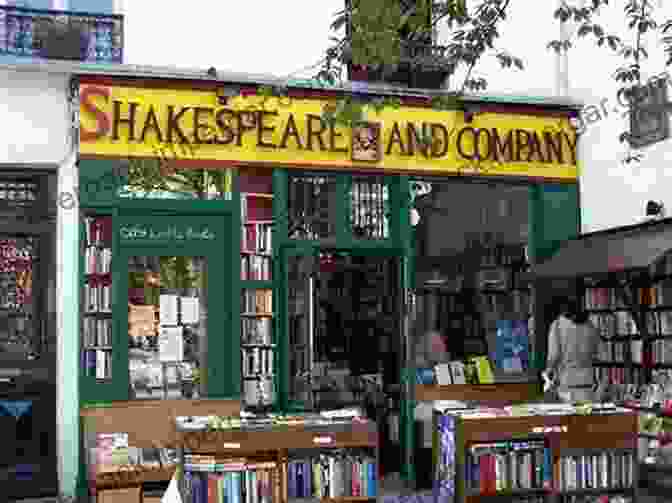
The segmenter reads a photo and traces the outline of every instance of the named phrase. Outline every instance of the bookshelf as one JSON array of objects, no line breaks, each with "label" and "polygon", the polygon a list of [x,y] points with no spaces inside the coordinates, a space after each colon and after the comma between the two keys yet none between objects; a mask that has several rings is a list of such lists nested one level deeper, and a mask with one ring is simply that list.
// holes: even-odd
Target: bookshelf
[{"label": "bookshelf", "polygon": [[626,409],[618,409],[608,413],[549,415],[527,415],[503,414],[499,416],[473,413],[452,414],[435,411],[434,419],[435,429],[437,488],[440,497],[454,494],[457,503],[474,503],[492,500],[514,502],[569,502],[584,496],[624,496],[636,503],[638,474],[636,433],[637,415]]},{"label": "bookshelf", "polygon": [[84,273],[82,297],[82,317],[81,336],[82,368],[85,376],[94,378],[99,381],[110,381],[112,377],[112,335],[113,331],[112,306],[112,277],[111,272],[112,250],[112,217],[90,213],[83,216],[84,234],[82,254],[84,262]]},{"label": "bookshelf", "polygon": [[183,503],[209,503],[217,501],[218,493],[229,487],[233,500],[275,503],[287,503],[291,501],[316,501],[340,503],[375,501],[378,488],[378,437],[375,424],[369,421],[363,423],[342,423],[331,426],[298,426],[276,425],[251,432],[244,429],[209,431],[178,431],[178,440],[183,448],[182,459],[184,476],[180,482]]},{"label": "bookshelf", "polygon": [[606,278],[584,278],[584,306],[589,313],[592,322],[600,330],[601,340],[595,372],[598,380],[605,379],[614,384],[642,386],[651,382],[653,370],[672,369],[672,255],[666,254],[663,258],[651,266],[648,271],[636,275],[629,271]]},{"label": "bookshelf", "polygon": [[263,176],[241,176],[241,229],[241,366],[244,402],[245,406],[252,409],[262,409],[270,407],[275,403],[276,391],[276,347],[273,328],[275,321],[273,295],[273,201],[272,184]]}]

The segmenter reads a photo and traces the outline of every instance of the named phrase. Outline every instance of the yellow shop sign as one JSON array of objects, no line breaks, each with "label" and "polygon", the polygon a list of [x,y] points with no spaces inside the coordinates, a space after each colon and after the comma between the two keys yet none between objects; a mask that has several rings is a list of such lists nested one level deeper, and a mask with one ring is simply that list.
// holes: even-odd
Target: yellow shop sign
[{"label": "yellow shop sign", "polygon": [[122,157],[153,157],[168,154],[177,158],[281,166],[382,170],[414,173],[503,175],[573,180],[577,178],[577,137],[568,119],[489,113],[477,114],[471,122],[465,124],[462,113],[413,107],[367,111],[366,121],[354,128],[324,124],[320,118],[324,100],[258,96],[233,98],[224,106],[219,105],[215,92],[196,90],[146,89],[88,84],[80,88],[80,153],[84,155]]}]

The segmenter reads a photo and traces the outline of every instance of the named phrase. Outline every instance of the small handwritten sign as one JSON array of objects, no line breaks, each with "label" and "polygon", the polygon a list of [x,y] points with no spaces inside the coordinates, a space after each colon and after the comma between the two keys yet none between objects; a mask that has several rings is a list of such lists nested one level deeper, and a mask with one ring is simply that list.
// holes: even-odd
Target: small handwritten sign
[{"label": "small handwritten sign", "polygon": [[333,438],[328,436],[322,436],[320,437],[314,437],[313,439],[313,443],[317,445],[325,445],[333,443]]},{"label": "small handwritten sign", "polygon": [[239,443],[223,443],[223,448],[226,449],[239,449],[241,448],[241,444]]},{"label": "small handwritten sign", "polygon": [[215,239],[216,235],[214,231],[207,227],[198,228],[189,226],[185,228],[181,228],[176,226],[171,226],[160,228],[140,224],[134,225],[122,226],[119,230],[121,241],[153,241],[157,242],[178,241],[211,241]]}]

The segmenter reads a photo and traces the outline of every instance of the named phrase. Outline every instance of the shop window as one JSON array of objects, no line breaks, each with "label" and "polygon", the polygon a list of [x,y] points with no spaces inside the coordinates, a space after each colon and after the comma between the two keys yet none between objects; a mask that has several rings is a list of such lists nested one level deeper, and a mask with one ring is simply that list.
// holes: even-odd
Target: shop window
[{"label": "shop window", "polygon": [[206,366],[207,353],[206,260],[202,257],[180,256],[135,256],[129,258],[128,323],[129,376],[131,396],[135,399],[168,398],[197,398],[205,396],[204,370]]},{"label": "shop window", "polygon": [[290,239],[311,240],[335,238],[337,184],[335,176],[325,175],[289,175],[288,197],[289,235]]},{"label": "shop window", "polygon": [[416,281],[421,293],[415,336],[420,348],[427,333],[438,332],[444,340],[449,354],[442,358],[462,359],[474,356],[488,356],[497,375],[525,373],[530,367],[533,339],[530,334],[533,296],[525,274],[528,268],[527,247],[529,222],[528,207],[528,187],[470,182],[422,183],[422,191],[414,197],[413,204],[420,217],[416,230]]},{"label": "shop window", "polygon": [[177,154],[169,154],[163,153],[161,157],[154,159],[133,160],[127,164],[126,184],[120,187],[118,193],[119,197],[124,198],[159,199],[200,199],[215,200],[220,199],[231,200],[232,194],[232,168],[213,170],[207,170],[190,168],[178,169],[164,157]]},{"label": "shop window", "polygon": [[390,218],[389,195],[389,190],[384,181],[384,177],[366,176],[354,176],[350,189],[350,228],[353,236],[357,239],[380,240],[389,238],[389,222]]}]

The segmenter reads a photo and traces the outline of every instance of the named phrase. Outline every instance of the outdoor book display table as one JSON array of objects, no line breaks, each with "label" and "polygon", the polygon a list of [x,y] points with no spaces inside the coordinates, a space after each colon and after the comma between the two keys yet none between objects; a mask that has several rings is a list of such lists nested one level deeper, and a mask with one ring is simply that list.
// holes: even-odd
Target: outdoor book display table
[{"label": "outdoor book display table", "polygon": [[378,435],[375,423],[361,419],[334,421],[324,421],[320,424],[305,422],[300,419],[282,424],[260,424],[216,429],[198,429],[178,422],[178,439],[182,469],[179,484],[183,503],[217,503],[223,499],[235,503],[283,503],[296,498],[343,502],[374,501],[377,495],[378,475]]},{"label": "outdoor book display table", "polygon": [[598,503],[635,502],[637,489],[637,415],[630,410],[593,404],[592,408],[550,404],[537,404],[494,409],[473,409],[461,411],[434,410],[435,492],[441,501],[476,503],[490,500],[533,503],[594,502]]}]

